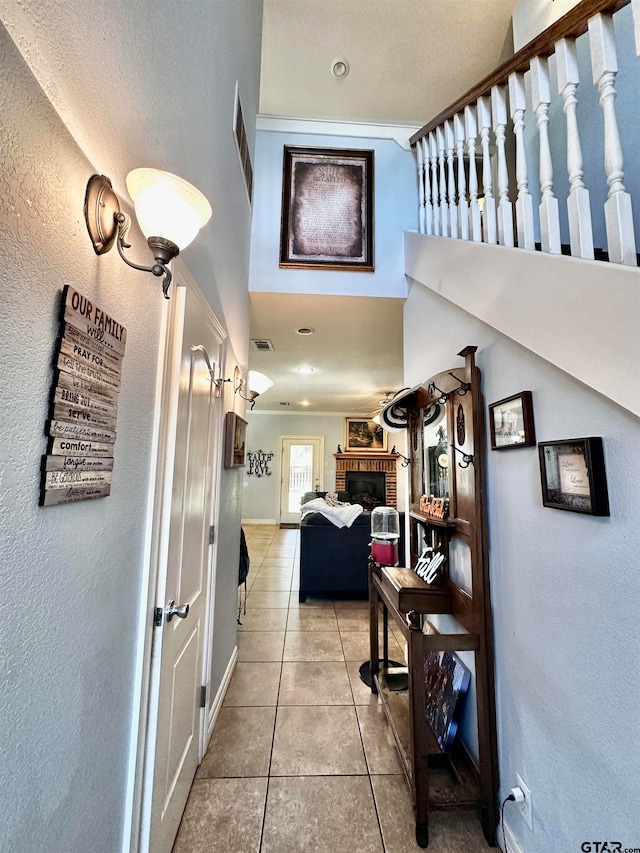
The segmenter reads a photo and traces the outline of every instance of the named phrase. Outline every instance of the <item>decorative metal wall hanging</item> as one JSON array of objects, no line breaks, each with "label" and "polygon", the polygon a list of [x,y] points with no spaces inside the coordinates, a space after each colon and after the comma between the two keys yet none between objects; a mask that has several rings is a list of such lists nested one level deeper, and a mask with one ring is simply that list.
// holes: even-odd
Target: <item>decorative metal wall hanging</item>
[{"label": "decorative metal wall hanging", "polygon": [[255,451],[248,451],[247,455],[249,464],[247,475],[259,477],[266,476],[271,476],[272,471],[269,470],[269,462],[274,458],[274,453],[259,449]]}]

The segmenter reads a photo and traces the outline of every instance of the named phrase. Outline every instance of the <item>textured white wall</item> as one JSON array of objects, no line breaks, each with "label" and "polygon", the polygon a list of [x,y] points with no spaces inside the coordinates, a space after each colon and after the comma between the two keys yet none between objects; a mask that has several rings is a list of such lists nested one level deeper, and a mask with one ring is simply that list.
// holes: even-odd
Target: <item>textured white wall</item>
[{"label": "textured white wall", "polygon": [[[537,449],[487,452],[491,576],[496,652],[496,677],[501,794],[505,796],[519,772],[533,793],[533,833],[513,808],[506,815],[525,853],[562,853],[579,849],[583,841],[614,838],[631,847],[638,843],[640,752],[636,723],[640,714],[640,670],[637,651],[640,640],[638,617],[640,535],[638,529],[640,468],[638,419],[421,285],[412,285],[405,308],[405,383],[412,386],[434,373],[456,365],[458,351],[467,344],[478,345],[477,361],[482,371],[485,401],[489,403],[526,389],[532,390],[537,440],[603,436],[612,517],[596,518],[542,507]],[[559,288],[562,284],[562,262],[558,260]]]},{"label": "textured white wall", "polygon": [[[1,559],[3,616],[0,622],[0,647],[2,654],[0,800],[3,817],[0,850],[23,853],[39,850],[80,853],[90,850],[112,853],[120,847],[135,643],[138,619],[159,326],[163,302],[157,281],[127,268],[114,252],[100,259],[93,253],[82,213],[86,181],[94,170],[65,129],[4,30],[0,27],[1,86],[0,91],[0,147],[3,157],[0,185],[0,239],[4,285],[1,305],[2,421]],[[93,300],[128,328],[119,406],[112,495],[106,499],[38,509],[39,462],[47,444],[44,434],[62,287],[68,283]]]},{"label": "textured white wall", "polygon": [[[250,291],[401,297],[406,296],[406,284],[403,273],[403,231],[417,228],[417,177],[414,156],[392,141],[350,137],[340,137],[259,131],[256,135],[255,190],[251,248]],[[375,273],[278,268],[281,214],[283,145],[329,148],[375,149],[375,193]]]},{"label": "textured white wall", "polygon": [[578,4],[581,0],[518,0],[513,11],[512,23],[513,31],[514,51],[517,51]]},{"label": "textured white wall", "polygon": [[[127,268],[115,253],[96,258],[87,235],[82,209],[87,178],[98,168],[118,180],[143,156],[148,164],[169,167],[167,149],[145,122],[151,113],[164,125],[164,140],[181,135],[183,158],[204,161],[212,179],[216,239],[199,253],[185,255],[191,271],[229,333],[229,358],[245,363],[248,340],[248,254],[250,217],[232,138],[230,109],[203,152],[187,131],[187,120],[169,122],[158,108],[157,93],[128,82],[140,104],[123,119],[127,145],[117,133],[103,135],[82,110],[81,81],[66,80],[55,55],[57,25],[70,28],[61,40],[63,51],[102,49],[109,20],[93,32],[94,42],[82,41],[81,8],[77,16],[38,7],[36,1],[3,9],[21,53],[0,24],[0,152],[0,241],[4,286],[0,303],[2,383],[1,392],[0,566],[3,594],[0,628],[0,737],[4,746],[0,772],[0,806],[3,816],[0,851],[8,853],[88,853],[115,853],[121,846],[133,692],[134,664],[143,580],[143,551],[159,331],[164,304],[157,279]],[[37,508],[40,457],[47,445],[44,435],[61,290],[69,282],[126,325],[128,335],[118,416],[113,491],[108,499],[45,509]],[[230,104],[236,79],[240,79],[250,138],[257,106],[261,4],[216,3],[219,27],[205,34],[208,61],[217,62],[217,73],[210,76],[209,107]],[[212,690],[215,694],[234,648],[241,474],[231,471],[221,475]],[[115,26],[112,59],[122,53],[142,63],[167,60],[161,49],[127,51],[126,37],[119,44]],[[98,15],[112,13],[135,34],[133,7],[92,7]],[[189,112],[191,92],[171,108]],[[117,119],[109,112],[102,114],[106,124]],[[190,177],[178,162],[172,169]],[[172,64],[182,67],[171,49]],[[226,199],[216,209],[216,195]]]}]

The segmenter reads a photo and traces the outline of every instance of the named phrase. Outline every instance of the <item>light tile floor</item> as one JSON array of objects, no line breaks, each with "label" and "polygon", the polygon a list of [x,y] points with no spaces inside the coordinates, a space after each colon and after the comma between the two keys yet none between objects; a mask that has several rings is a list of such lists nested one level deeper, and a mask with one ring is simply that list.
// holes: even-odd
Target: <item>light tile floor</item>
[{"label": "light tile floor", "polygon": [[[245,527],[251,561],[247,610],[238,632],[238,662],[205,757],[194,781],[173,853],[417,853],[411,798],[384,714],[376,698],[359,679],[358,668],[368,656],[368,606],[366,602],[308,600],[303,605],[298,602],[299,531],[267,526]],[[435,813],[430,818],[430,853],[480,853],[488,849],[475,813]],[[402,659],[401,636],[390,636],[390,656]]]}]

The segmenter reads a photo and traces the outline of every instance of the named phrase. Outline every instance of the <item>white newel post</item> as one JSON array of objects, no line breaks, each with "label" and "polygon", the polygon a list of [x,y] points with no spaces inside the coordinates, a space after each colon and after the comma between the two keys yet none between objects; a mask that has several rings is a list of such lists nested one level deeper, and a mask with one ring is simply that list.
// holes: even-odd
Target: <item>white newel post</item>
[{"label": "white newel post", "polygon": [[473,242],[482,242],[482,235],[480,209],[478,201],[478,183],[476,157],[477,123],[476,108],[472,106],[466,106],[464,111],[465,129],[467,140],[467,148],[469,160],[469,193],[470,197],[469,214],[470,235]]},{"label": "white newel post", "polygon": [[416,145],[416,152],[418,175],[419,199],[419,233],[424,234],[425,232],[425,198],[424,175],[424,168],[423,155],[421,142],[419,139]]},{"label": "white newel post", "polygon": [[452,120],[446,120],[444,128],[446,149],[447,155],[448,177],[449,220],[449,235],[456,240],[459,236],[458,229],[458,213],[456,201],[455,175],[454,166],[454,138]]},{"label": "white newel post", "polygon": [[505,146],[507,115],[506,90],[504,86],[493,86],[491,92],[491,99],[493,126],[497,148],[498,172],[498,188],[499,198],[497,211],[498,233],[498,241],[502,246],[514,247],[513,220],[513,214],[512,205],[509,199],[509,182]]},{"label": "white newel post", "polygon": [[526,110],[526,93],[523,73],[517,72],[511,74],[509,78],[509,91],[510,111],[514,126],[514,132],[516,140],[516,177],[518,192],[516,203],[516,217],[518,244],[518,248],[534,251],[535,247],[533,204],[532,198],[528,190],[528,174],[524,136],[524,121]]},{"label": "white newel post", "polygon": [[466,181],[464,165],[464,151],[465,135],[464,120],[462,114],[459,113],[454,116],[454,132],[457,155],[458,179],[458,229],[461,240],[469,240],[469,208],[466,193]]},{"label": "white newel post", "polygon": [[445,151],[444,128],[441,124],[436,130],[439,170],[440,208],[440,219],[441,217],[440,232],[441,236],[446,237],[450,237],[449,224],[449,216],[447,198],[446,173],[445,170]]},{"label": "white newel post", "polygon": [[417,143],[422,147],[424,166],[424,182],[425,204],[425,233],[429,235],[433,235],[433,208],[431,198],[431,182],[430,177],[429,154],[428,138],[425,136]]},{"label": "white newel post", "polygon": [[583,159],[576,112],[577,108],[577,99],[576,94],[579,77],[576,44],[574,40],[562,39],[556,43],[555,48],[558,87],[558,91],[563,100],[563,108],[566,115],[567,127],[567,169],[569,177],[570,189],[567,204],[571,251],[573,256],[594,259],[594,253],[589,192],[583,184]]},{"label": "white newel post", "polygon": [[433,233],[436,237],[441,235],[441,224],[439,200],[438,173],[438,154],[435,134],[432,130],[429,135],[429,142],[432,182],[431,180],[433,205]]},{"label": "white newel post", "polygon": [[609,188],[608,199],[605,205],[605,220],[610,261],[635,266],[637,262],[631,200],[623,185],[623,156],[615,111],[616,92],[614,84],[618,67],[612,16],[599,14],[588,21],[593,80],[599,91],[604,118],[604,152],[605,170]]},{"label": "white newel post", "polygon": [[636,48],[637,55],[640,56],[640,0],[632,0],[632,9],[634,24],[634,29]]},{"label": "white newel post", "polygon": [[548,113],[551,100],[548,64],[547,58],[536,57],[531,60],[530,71],[533,108],[536,114],[539,137],[540,161],[540,185],[542,196],[540,207],[540,226],[542,251],[560,255],[561,249],[558,201],[553,194],[553,172],[548,131],[549,118]]},{"label": "white newel post", "polygon": [[496,206],[493,194],[493,179],[490,154],[490,133],[492,124],[491,113],[491,102],[489,96],[483,96],[477,101],[478,113],[478,121],[480,128],[482,151],[482,172],[484,201],[482,210],[483,230],[484,242],[491,244],[497,244]]}]

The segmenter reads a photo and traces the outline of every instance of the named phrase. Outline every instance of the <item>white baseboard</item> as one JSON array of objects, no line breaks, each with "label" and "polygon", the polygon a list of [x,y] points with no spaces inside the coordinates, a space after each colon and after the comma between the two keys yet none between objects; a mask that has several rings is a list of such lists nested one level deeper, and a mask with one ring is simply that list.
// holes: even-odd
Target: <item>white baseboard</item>
[{"label": "white baseboard", "polygon": [[235,646],[216,695],[210,707],[207,725],[207,744],[209,743],[217,718],[225,696],[238,659],[238,647]]},{"label": "white baseboard", "polygon": [[277,519],[246,519],[241,519],[241,524],[252,525],[278,525]]},{"label": "white baseboard", "polygon": [[504,826],[504,836],[502,830],[502,826],[498,825],[496,841],[503,852],[505,849],[505,835],[508,847],[508,853],[525,853],[518,840],[507,823],[505,821]]}]

